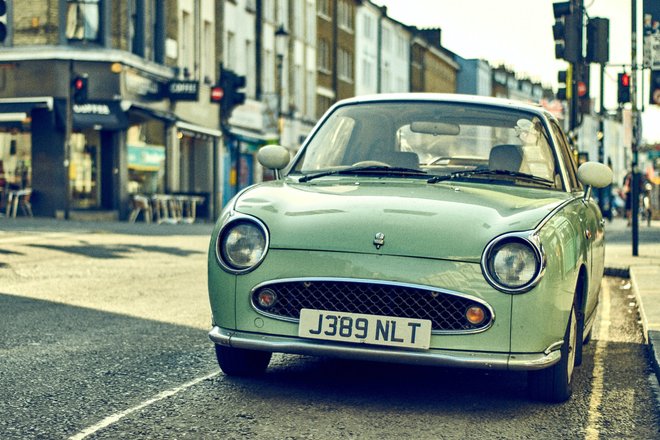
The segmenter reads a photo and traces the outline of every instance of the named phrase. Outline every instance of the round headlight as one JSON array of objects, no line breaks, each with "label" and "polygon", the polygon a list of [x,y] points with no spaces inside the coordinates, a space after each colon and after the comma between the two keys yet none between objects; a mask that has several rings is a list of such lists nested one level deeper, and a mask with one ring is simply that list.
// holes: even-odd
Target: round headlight
[{"label": "round headlight", "polygon": [[538,253],[529,241],[518,239],[513,240],[502,240],[491,247],[487,252],[485,264],[487,275],[494,285],[502,290],[517,292],[525,291],[538,277],[541,267],[541,262]]},{"label": "round headlight", "polygon": [[221,263],[231,270],[240,272],[247,271],[255,267],[264,258],[267,248],[267,239],[265,230],[263,226],[252,221],[246,220],[238,220],[229,224],[220,232],[218,242],[218,255]]}]

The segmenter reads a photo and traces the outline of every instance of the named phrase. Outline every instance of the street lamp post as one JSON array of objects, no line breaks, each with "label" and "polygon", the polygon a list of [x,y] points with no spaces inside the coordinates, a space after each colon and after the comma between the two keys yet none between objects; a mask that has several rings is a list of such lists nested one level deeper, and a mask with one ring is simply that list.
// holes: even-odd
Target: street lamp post
[{"label": "street lamp post", "polygon": [[283,82],[283,66],[285,54],[287,50],[287,46],[289,33],[285,29],[283,25],[280,25],[275,33],[276,52],[277,60],[277,131],[280,145],[282,142],[282,127],[283,123],[282,118]]}]

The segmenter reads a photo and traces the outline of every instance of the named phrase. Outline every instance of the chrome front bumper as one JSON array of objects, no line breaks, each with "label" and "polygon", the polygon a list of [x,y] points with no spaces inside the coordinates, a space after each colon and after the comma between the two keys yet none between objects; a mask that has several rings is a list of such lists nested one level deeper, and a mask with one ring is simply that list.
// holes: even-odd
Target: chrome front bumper
[{"label": "chrome front bumper", "polygon": [[511,354],[432,349],[420,351],[385,348],[369,345],[357,345],[279,336],[266,335],[228,330],[215,326],[209,333],[210,338],[216,345],[253,350],[305,355],[320,356],[410,364],[468,368],[524,371],[525,370],[539,370],[552,366],[560,360],[560,343],[555,343],[543,353],[523,354]]}]

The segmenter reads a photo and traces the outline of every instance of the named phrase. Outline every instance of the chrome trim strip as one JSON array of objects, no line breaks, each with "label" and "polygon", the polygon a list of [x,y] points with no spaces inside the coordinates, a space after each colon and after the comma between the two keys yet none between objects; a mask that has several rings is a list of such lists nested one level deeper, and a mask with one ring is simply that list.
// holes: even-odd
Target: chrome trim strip
[{"label": "chrome trim strip", "polygon": [[521,371],[538,370],[552,366],[560,360],[561,355],[559,349],[548,353],[514,354],[486,352],[474,352],[438,349],[422,350],[406,350],[374,346],[363,344],[350,344],[311,340],[300,338],[267,335],[228,330],[215,326],[209,333],[209,338],[215,343],[223,346],[253,350],[317,356],[328,356],[351,359],[435,366]]},{"label": "chrome trim strip", "polygon": [[354,278],[314,277],[307,277],[303,278],[288,278],[271,280],[257,284],[250,292],[250,303],[253,309],[258,313],[267,317],[293,323],[298,323],[300,319],[284,317],[266,312],[257,308],[252,300],[253,295],[257,289],[275,284],[293,282],[323,282],[327,281],[334,282],[373,284],[411,288],[421,290],[438,292],[444,294],[457,296],[472,301],[479,303],[487,309],[491,315],[491,319],[488,325],[482,328],[471,330],[433,330],[431,334],[454,335],[461,335],[481,333],[492,327],[495,322],[496,318],[494,310],[488,303],[481,299],[476,297],[451,290],[416,284],[392,281]]},{"label": "chrome trim strip", "polygon": [[566,206],[573,202],[577,200],[581,200],[581,197],[577,196],[574,196],[564,201],[558,205],[543,218],[539,224],[535,227],[533,233],[538,234],[542,228],[552,217]]},{"label": "chrome trim strip", "polygon": [[565,341],[561,340],[552,344],[547,348],[544,351],[545,354],[549,354],[554,351],[560,350]]},{"label": "chrome trim strip", "polygon": [[[269,232],[264,223],[256,217],[236,212],[232,212],[232,214],[220,228],[215,239],[215,245],[214,243],[216,260],[223,269],[228,272],[234,274],[244,274],[250,272],[260,265],[265,258],[269,250],[270,243]],[[223,236],[223,232],[235,222],[244,221],[253,223],[262,230],[265,240],[264,252],[259,259],[253,266],[243,269],[237,269],[231,266],[223,260],[222,256],[219,249],[220,242]]]}]

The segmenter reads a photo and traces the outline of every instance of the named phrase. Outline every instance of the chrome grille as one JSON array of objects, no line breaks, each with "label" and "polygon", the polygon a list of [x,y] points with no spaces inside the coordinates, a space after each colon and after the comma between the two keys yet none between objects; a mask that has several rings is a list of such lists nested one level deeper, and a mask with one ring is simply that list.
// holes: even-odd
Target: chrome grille
[{"label": "chrome grille", "polygon": [[[350,280],[295,280],[291,281],[281,281],[259,286],[252,292],[252,304],[255,309],[268,315],[287,320],[298,320],[302,308],[322,310],[423,319],[432,320],[432,331],[463,332],[477,331],[490,327],[493,316],[490,308],[473,299],[456,294],[401,284],[392,284]],[[469,306],[482,306],[486,316],[484,322],[475,326],[465,319],[465,312]],[[269,289],[276,294],[277,299],[271,307],[261,307],[256,297],[265,289]]]}]

